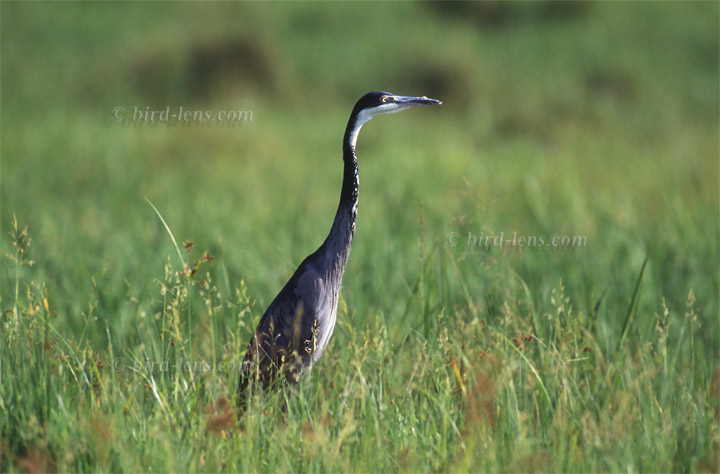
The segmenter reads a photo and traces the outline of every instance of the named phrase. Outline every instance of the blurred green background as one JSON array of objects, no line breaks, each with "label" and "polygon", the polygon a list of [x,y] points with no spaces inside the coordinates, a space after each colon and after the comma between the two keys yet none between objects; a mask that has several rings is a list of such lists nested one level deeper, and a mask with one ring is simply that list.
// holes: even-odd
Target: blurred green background
[{"label": "blurred green background", "polygon": [[[389,330],[390,346],[438,329],[425,316],[442,312],[457,320],[504,321],[508,301],[518,316],[552,314],[557,303],[554,291],[560,286],[606,356],[616,347],[633,301],[637,306],[627,339],[641,348],[665,303],[672,314],[685,314],[691,290],[702,328],[689,348],[678,324],[671,336],[680,348],[679,373],[687,360],[697,360],[706,382],[717,369],[720,211],[718,203],[719,83],[718,2],[497,2],[474,3],[167,2],[2,2],[0,49],[1,108],[1,254],[13,253],[6,233],[14,215],[30,231],[32,267],[19,268],[21,288],[33,280],[45,283],[54,327],[66,337],[84,339],[101,353],[108,346],[106,326],[113,328],[117,346],[136,347],[142,338],[134,329],[139,316],[160,306],[158,283],[168,258],[177,264],[174,246],[146,197],[159,209],[179,242],[194,241],[194,259],[205,250],[216,257],[211,270],[222,295],[232,295],[243,280],[256,303],[239,339],[247,340],[252,324],[303,259],[323,241],[336,210],[342,173],[341,139],[352,105],[371,89],[438,98],[444,105],[377,118],[365,126],[357,143],[361,181],[357,231],[344,282],[339,322],[327,357],[338,358],[357,329],[378,318]],[[116,121],[116,108],[146,110],[252,111],[252,120],[234,125]],[[587,246],[578,248],[467,247],[465,235],[466,235],[587,236]],[[15,304],[15,266],[6,259],[2,267],[1,307],[5,312]],[[195,321],[200,346],[207,324],[199,297]],[[232,308],[215,315],[227,327],[235,327],[238,314]],[[648,261],[637,300],[632,293],[646,256]],[[451,232],[461,236],[460,245],[448,245]],[[535,323],[535,336],[543,336],[542,323]]]}]

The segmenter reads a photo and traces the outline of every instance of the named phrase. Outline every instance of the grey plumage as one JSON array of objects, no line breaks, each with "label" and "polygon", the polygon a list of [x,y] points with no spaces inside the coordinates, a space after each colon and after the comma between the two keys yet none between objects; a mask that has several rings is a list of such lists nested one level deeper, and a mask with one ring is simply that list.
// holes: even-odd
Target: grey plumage
[{"label": "grey plumage", "polygon": [[380,91],[368,93],[360,99],[353,109],[344,135],[343,146],[344,173],[339,205],[329,235],[321,246],[304,260],[287,283],[271,303],[261,319],[250,343],[244,359],[239,391],[243,391],[249,383],[255,383],[263,387],[272,386],[282,374],[290,383],[295,383],[317,362],[328,343],[335,327],[338,301],[342,278],[349,255],[355,229],[359,181],[357,158],[355,152],[357,136],[362,125],[377,114],[394,112],[415,106],[442,103],[425,97],[403,97]]}]

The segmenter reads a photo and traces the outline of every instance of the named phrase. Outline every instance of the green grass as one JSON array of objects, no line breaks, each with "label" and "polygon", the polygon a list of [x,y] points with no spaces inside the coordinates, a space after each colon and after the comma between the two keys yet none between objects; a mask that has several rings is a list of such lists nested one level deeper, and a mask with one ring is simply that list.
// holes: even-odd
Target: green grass
[{"label": "green grass", "polygon": [[[446,5],[393,3],[211,4],[2,2],[0,20],[1,139],[0,235],[0,472],[79,471],[620,472],[717,472],[720,468],[719,174],[718,5],[712,2],[487,3]],[[341,177],[340,140],[353,101],[373,88],[440,98],[444,105],[375,119],[364,128],[358,143],[361,183],[357,233],[344,281],[335,334],[322,359],[296,390],[259,397],[240,418],[232,402],[243,352],[259,316],[302,259],[323,241],[337,204]],[[253,120],[233,127],[120,124],[107,119],[116,106],[253,111]],[[468,234],[585,237],[587,245],[573,248],[468,246]]]}]

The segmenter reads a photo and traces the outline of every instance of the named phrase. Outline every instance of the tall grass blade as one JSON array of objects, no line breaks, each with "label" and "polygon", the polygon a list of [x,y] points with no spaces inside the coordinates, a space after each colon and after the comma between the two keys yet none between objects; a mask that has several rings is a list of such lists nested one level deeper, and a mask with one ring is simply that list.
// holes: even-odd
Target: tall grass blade
[{"label": "tall grass blade", "polygon": [[648,256],[646,256],[644,260],[635,285],[633,295],[630,303],[628,309],[623,327],[620,338],[615,350],[615,354],[618,352],[624,341],[628,333],[634,312],[634,310],[644,274],[647,262],[648,262]]},{"label": "tall grass blade", "polygon": [[155,205],[146,197],[145,198],[146,202],[150,205],[160,219],[171,239],[181,262],[182,268],[185,268],[186,264],[183,256],[179,246],[176,240],[172,231],[159,211]]}]

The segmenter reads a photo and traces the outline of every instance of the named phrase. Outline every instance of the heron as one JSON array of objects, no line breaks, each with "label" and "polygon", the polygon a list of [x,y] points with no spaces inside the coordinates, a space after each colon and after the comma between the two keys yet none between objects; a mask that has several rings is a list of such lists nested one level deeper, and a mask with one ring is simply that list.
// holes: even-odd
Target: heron
[{"label": "heron", "polygon": [[338,300],[343,275],[349,256],[356,225],[359,183],[358,163],[355,151],[358,135],[363,125],[377,115],[397,112],[415,107],[443,103],[438,100],[422,97],[401,96],[382,91],[375,91],[366,94],[355,104],[346,127],[343,140],[343,177],[339,203],[329,234],[320,247],[303,261],[286,284],[270,304],[260,320],[255,332],[250,341],[244,358],[238,392],[243,392],[249,383],[266,389],[284,378],[291,385],[295,385],[312,367],[319,359],[330,341],[336,323]]}]

